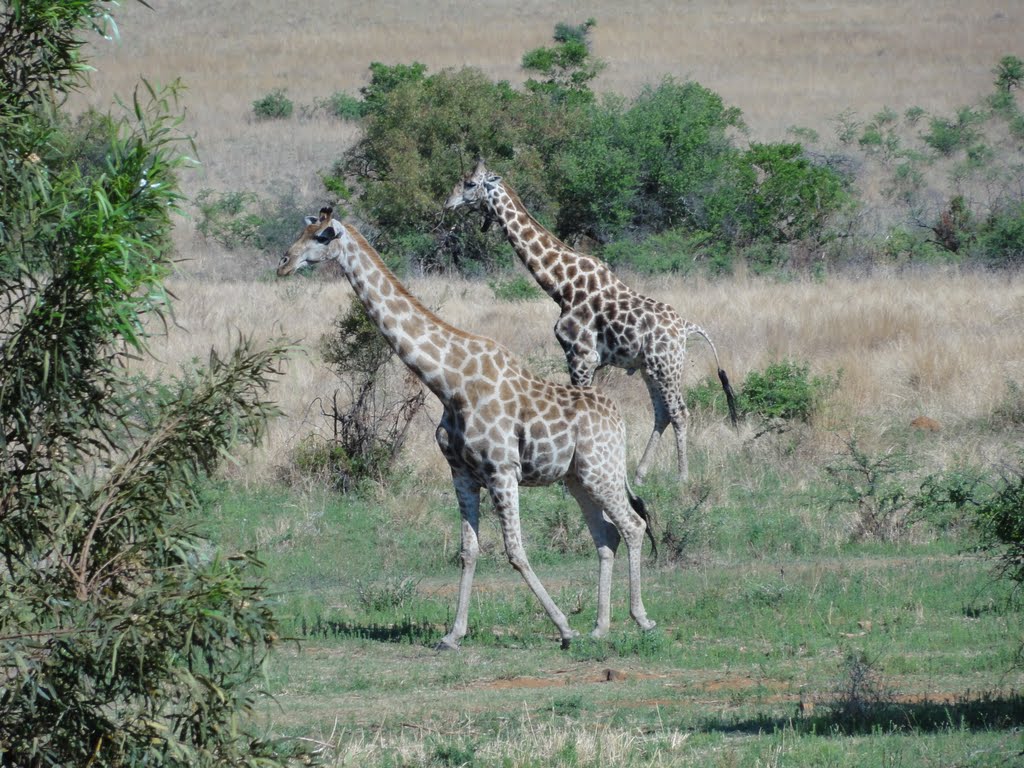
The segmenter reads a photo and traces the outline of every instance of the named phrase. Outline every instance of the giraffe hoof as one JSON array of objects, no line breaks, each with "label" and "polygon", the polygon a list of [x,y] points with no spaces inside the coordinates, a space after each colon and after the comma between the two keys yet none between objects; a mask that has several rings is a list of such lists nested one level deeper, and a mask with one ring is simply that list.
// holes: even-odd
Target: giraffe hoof
[{"label": "giraffe hoof", "polygon": [[434,648],[435,651],[460,651],[460,645],[458,641],[452,640],[446,637],[439,641]]},{"label": "giraffe hoof", "polygon": [[561,639],[561,649],[566,650],[570,647],[572,639],[577,637],[581,634],[576,630],[572,630],[568,635],[563,635]]},{"label": "giraffe hoof", "polygon": [[657,625],[655,621],[649,619],[643,618],[645,619],[636,620],[641,630],[645,632],[649,632],[656,628]]}]

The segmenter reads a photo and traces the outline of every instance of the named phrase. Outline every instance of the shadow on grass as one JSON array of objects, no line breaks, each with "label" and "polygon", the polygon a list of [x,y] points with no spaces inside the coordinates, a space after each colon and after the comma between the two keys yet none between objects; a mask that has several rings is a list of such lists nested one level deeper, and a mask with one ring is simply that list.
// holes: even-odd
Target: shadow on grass
[{"label": "shadow on grass", "polygon": [[327,619],[319,616],[311,619],[303,617],[299,629],[303,638],[362,639],[389,643],[435,645],[443,634],[435,625],[411,620],[407,618],[393,623],[369,623],[351,622]]},{"label": "shadow on grass", "polygon": [[904,702],[881,701],[863,705],[852,711],[843,703],[821,705],[810,715],[787,717],[757,716],[743,720],[730,721],[725,718],[705,719],[700,729],[711,732],[753,734],[793,729],[800,733],[819,734],[865,735],[881,731],[934,732],[954,730],[981,731],[1014,729],[1024,725],[1024,694],[981,695],[975,698],[964,697],[954,701],[924,701]]}]

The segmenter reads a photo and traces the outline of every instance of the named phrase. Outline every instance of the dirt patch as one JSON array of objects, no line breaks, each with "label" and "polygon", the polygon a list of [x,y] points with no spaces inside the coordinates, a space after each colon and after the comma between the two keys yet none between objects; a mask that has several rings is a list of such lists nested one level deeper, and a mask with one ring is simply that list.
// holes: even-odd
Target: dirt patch
[{"label": "dirt patch", "polygon": [[638,680],[662,679],[666,676],[648,673],[610,668],[604,668],[599,670],[574,671],[564,670],[555,671],[544,676],[519,676],[478,683],[475,687],[490,689],[531,689],[595,683],[613,683]]}]

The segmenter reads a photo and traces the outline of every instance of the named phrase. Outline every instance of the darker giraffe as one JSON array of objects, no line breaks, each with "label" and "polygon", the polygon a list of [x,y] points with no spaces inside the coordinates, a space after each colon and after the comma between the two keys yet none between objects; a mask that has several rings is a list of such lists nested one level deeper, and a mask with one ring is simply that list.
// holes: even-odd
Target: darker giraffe
[{"label": "darker giraffe", "polygon": [[479,162],[475,170],[458,183],[444,206],[446,210],[465,205],[483,211],[485,229],[496,218],[519,257],[541,287],[559,306],[562,312],[553,330],[566,355],[572,384],[591,386],[596,370],[608,364],[626,369],[630,374],[640,369],[652,401],[655,418],[653,431],[636,470],[636,481],[641,483],[649,468],[659,439],[670,422],[676,434],[678,471],[681,482],[688,478],[686,435],[688,414],[682,387],[687,339],[694,334],[702,336],[712,348],[734,425],[736,421],[735,398],[726,374],[719,363],[717,351],[706,330],[685,320],[669,305],[642,295],[621,282],[601,260],[569,248],[532,217],[510,186]]},{"label": "darker giraffe", "polygon": [[576,634],[532,570],[523,545],[519,514],[519,487],[552,484],[562,479],[582,509],[599,557],[598,606],[594,637],[607,634],[610,623],[610,596],[613,559],[621,537],[628,551],[630,614],[644,631],[654,627],[641,601],[641,548],[645,532],[655,545],[644,504],[630,492],[626,476],[625,426],[613,401],[591,388],[555,384],[533,376],[506,349],[490,339],[457,330],[433,314],[405,289],[359,232],[333,218],[331,208],[323,208],[318,216],[306,217],[306,227],[281,260],[277,273],[283,277],[304,266],[336,259],[368,313],[400,358],[441,401],[444,411],[435,437],[451,469],[462,520],[462,569],[454,625],[437,647],[456,649],[467,632],[470,595],[477,556],[480,490],[487,488],[501,525],[506,552],[512,566],[522,575],[558,629],[564,648]]}]

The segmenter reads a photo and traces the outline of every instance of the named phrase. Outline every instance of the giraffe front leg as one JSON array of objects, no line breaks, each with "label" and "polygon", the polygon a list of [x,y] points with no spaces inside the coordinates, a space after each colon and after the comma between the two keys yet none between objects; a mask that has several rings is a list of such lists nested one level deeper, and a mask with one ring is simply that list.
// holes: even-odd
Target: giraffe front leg
[{"label": "giraffe front leg", "polygon": [[495,508],[501,524],[507,557],[515,570],[519,572],[542,605],[559,632],[562,648],[568,648],[572,639],[580,634],[571,628],[565,616],[552,599],[530,565],[522,541],[521,527],[519,518],[518,483],[512,478],[496,480],[490,489]]},{"label": "giraffe front leg", "polygon": [[479,525],[479,485],[465,478],[453,478],[454,484],[458,499],[462,521],[461,532],[461,549],[460,556],[462,568],[454,622],[451,631],[442,638],[435,648],[439,650],[458,650],[462,639],[468,632],[468,613],[472,586],[479,549],[478,537]]}]

